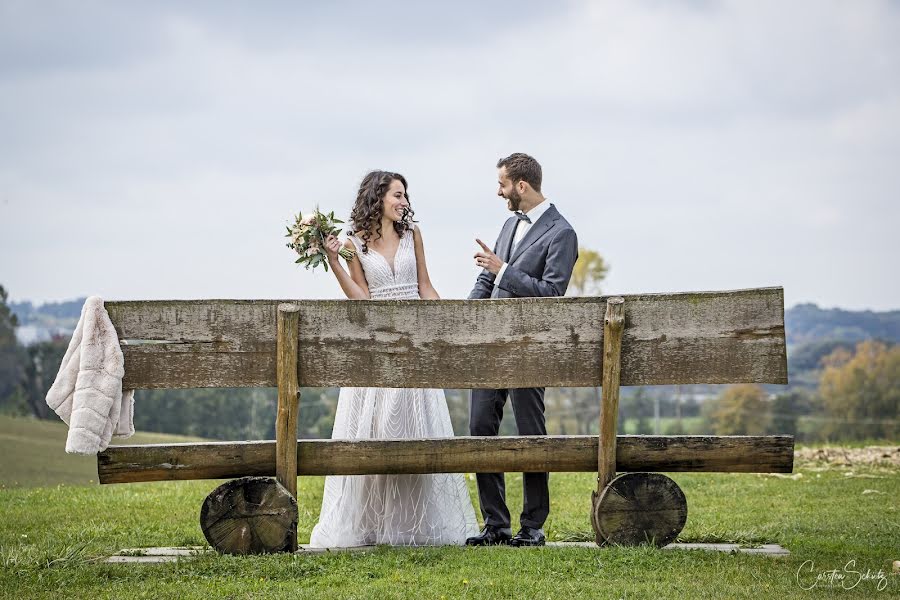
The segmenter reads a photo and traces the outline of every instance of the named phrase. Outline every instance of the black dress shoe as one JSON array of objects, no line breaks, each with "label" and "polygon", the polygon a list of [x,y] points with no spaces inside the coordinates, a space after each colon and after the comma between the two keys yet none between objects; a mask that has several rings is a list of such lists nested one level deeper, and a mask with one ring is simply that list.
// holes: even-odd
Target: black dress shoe
[{"label": "black dress shoe", "polygon": [[466,546],[509,545],[511,538],[509,530],[489,525],[485,525],[480,534],[466,539]]},{"label": "black dress shoe", "polygon": [[509,542],[512,546],[518,547],[529,546],[544,546],[546,541],[544,533],[539,529],[522,526],[520,530]]}]

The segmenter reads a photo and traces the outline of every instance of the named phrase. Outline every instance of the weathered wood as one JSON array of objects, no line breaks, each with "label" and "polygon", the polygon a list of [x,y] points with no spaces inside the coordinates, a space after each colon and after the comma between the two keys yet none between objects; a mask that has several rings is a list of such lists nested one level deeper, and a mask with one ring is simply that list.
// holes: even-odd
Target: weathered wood
[{"label": "weathered wood", "polygon": [[[303,326],[299,340],[300,386],[439,387],[449,388],[546,386],[551,387],[597,386],[602,374],[602,325],[605,297],[489,300],[344,301],[298,300]],[[783,312],[783,290],[777,287],[736,291],[626,295],[621,385],[716,383],[787,383]],[[275,314],[278,300],[109,301],[105,305],[124,345],[126,389],[276,386]]]},{"label": "weathered wood", "polygon": [[687,503],[683,492],[673,480],[659,473],[626,473],[616,477],[604,488],[594,509],[592,520],[598,545],[613,544],[628,546],[651,544],[662,547],[674,541],[685,525],[687,517]]},{"label": "weathered wood", "polygon": [[599,424],[598,465],[598,494],[615,475],[616,459],[616,443],[621,362],[622,334],[624,322],[624,300],[620,297],[608,299],[604,324],[604,347],[602,389]]},{"label": "weathered wood", "polygon": [[277,481],[269,477],[245,477],[227,482],[209,493],[202,506],[200,516],[201,529],[210,545],[221,553],[234,554],[259,554],[294,550],[291,539],[295,540],[298,515],[296,499]]},{"label": "weathered wood", "polygon": [[606,313],[604,321],[602,378],[602,391],[599,410],[599,428],[597,489],[591,493],[591,520],[594,531],[598,531],[599,525],[594,521],[601,492],[615,475],[616,459],[616,444],[619,390],[621,367],[621,345],[624,322],[624,299],[620,297],[607,299]]},{"label": "weathered wood", "polygon": [[[596,472],[598,467],[598,436],[521,436],[517,437],[464,437],[410,440],[300,440],[297,446],[299,475],[468,472]],[[617,436],[616,471],[709,472],[792,472],[794,442],[792,436]],[[248,475],[275,475],[275,443],[271,441],[254,442],[220,442],[132,446],[111,446],[98,455],[98,478],[101,483],[232,478]]]},{"label": "weathered wood", "polygon": [[[277,358],[278,400],[275,431],[276,435],[276,479],[292,497],[297,498],[297,427],[299,407],[298,364],[298,343],[299,309],[296,305],[282,304],[278,306],[277,319]],[[290,550],[294,552],[297,548],[296,528],[289,541]]]}]

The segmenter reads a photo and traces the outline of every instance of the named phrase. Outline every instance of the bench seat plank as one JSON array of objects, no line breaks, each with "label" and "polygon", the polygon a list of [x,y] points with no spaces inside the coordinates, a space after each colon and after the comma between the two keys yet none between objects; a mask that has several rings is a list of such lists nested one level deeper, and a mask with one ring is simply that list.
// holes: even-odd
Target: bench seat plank
[{"label": "bench seat plank", "polygon": [[[459,437],[435,439],[395,440],[298,440],[298,475],[341,475],[461,472],[597,472],[598,436],[511,436],[507,437]],[[648,471],[657,472],[757,472],[792,473],[794,444],[793,436],[643,436],[621,435],[617,437],[616,468],[618,472]],[[99,483],[119,483],[174,480],[217,479],[257,475],[273,476],[275,472],[275,441],[254,441],[250,442],[219,442],[132,446],[111,446],[98,455]]]}]

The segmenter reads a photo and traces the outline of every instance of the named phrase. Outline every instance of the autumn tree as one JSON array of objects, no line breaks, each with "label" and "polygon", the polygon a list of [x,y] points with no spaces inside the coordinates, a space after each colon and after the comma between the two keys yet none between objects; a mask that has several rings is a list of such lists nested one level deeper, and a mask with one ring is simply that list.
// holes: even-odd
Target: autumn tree
[{"label": "autumn tree", "polygon": [[859,343],[853,352],[840,348],[823,359],[824,370],[819,385],[819,395],[826,418],[821,433],[826,439],[862,439],[871,438],[895,440],[900,438],[900,345],[889,345],[878,341],[868,340]]},{"label": "autumn tree", "polygon": [[813,409],[813,399],[811,393],[801,388],[797,388],[777,395],[771,402],[771,414],[772,418],[767,433],[774,435],[790,435],[801,438],[798,426],[799,418],[810,414]]},{"label": "autumn tree", "polygon": [[771,418],[770,409],[765,391],[759,385],[745,384],[728,387],[716,400],[711,401],[707,410],[707,418],[714,432],[719,435],[762,435],[766,433]]},{"label": "autumn tree", "polygon": [[69,339],[64,336],[55,335],[51,339],[33,343],[26,348],[27,354],[27,363],[25,367],[28,393],[27,397],[29,409],[32,415],[38,418],[45,419],[55,416],[45,401],[47,393],[54,382],[69,344]]},{"label": "autumn tree", "polygon": [[620,397],[619,404],[619,414],[620,418],[619,423],[620,432],[624,433],[626,429],[625,426],[628,421],[634,420],[634,429],[629,433],[640,434],[638,435],[654,433],[653,426],[651,420],[653,416],[653,399],[650,395],[645,387],[639,386],[630,394],[624,394]]},{"label": "autumn tree", "polygon": [[15,314],[11,312],[7,302],[8,295],[4,287],[0,284],[0,411],[15,414],[26,412],[28,393],[27,389],[26,370],[28,358],[24,348],[19,344],[14,331],[18,325],[18,320]]},{"label": "autumn tree", "polygon": [[576,296],[601,295],[601,284],[609,271],[609,266],[603,257],[596,251],[579,246],[579,256],[574,266],[567,293]]}]

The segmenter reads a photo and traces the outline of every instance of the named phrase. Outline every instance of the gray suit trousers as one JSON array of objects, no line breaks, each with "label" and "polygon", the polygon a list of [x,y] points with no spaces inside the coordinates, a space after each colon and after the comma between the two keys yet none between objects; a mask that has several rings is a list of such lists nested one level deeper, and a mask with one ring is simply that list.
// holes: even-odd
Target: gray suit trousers
[{"label": "gray suit trousers", "polygon": [[[504,406],[509,396],[519,435],[547,435],[544,412],[544,388],[520,388],[515,389],[472,389],[470,400],[470,435],[475,436],[494,436],[498,434]],[[503,528],[511,527],[510,513],[506,503],[504,473],[477,473],[477,479],[480,504],[485,524]],[[538,529],[542,527],[549,513],[548,473],[524,473],[523,478],[524,505],[520,518],[520,525]]]}]

